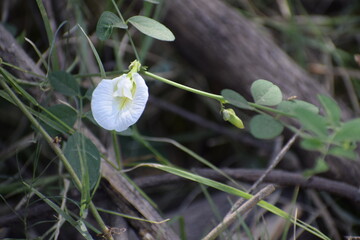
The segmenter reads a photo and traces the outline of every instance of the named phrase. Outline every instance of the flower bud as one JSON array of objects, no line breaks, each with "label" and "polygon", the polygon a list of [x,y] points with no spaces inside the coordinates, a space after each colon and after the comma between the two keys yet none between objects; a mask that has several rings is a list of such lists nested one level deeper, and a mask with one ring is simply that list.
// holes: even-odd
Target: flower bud
[{"label": "flower bud", "polygon": [[243,129],[244,127],[242,120],[238,117],[234,111],[235,110],[228,108],[230,109],[224,109],[222,112],[223,118],[225,121],[229,121],[232,124],[238,128]]}]

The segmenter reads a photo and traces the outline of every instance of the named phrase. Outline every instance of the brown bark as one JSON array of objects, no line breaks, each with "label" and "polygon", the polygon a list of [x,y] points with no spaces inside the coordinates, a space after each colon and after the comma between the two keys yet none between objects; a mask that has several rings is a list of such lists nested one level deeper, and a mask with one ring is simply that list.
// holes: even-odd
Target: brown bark
[{"label": "brown bark", "polygon": [[218,89],[230,88],[248,96],[250,86],[252,82],[258,79],[265,79],[277,84],[288,97],[295,95],[299,98],[317,104],[316,94],[326,94],[325,89],[302,69],[274,43],[270,37],[257,25],[244,17],[237,11],[218,0],[172,0],[167,2],[167,14],[166,23],[174,33],[176,37],[175,43],[189,62],[193,63],[195,68],[200,70]]}]

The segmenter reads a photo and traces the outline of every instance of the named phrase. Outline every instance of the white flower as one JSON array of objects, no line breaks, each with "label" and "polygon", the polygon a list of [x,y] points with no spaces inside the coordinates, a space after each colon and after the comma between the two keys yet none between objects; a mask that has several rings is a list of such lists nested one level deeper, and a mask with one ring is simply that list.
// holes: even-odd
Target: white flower
[{"label": "white flower", "polygon": [[121,132],[125,130],[130,126],[137,122],[144,110],[148,97],[148,88],[143,78],[137,73],[130,73],[128,74],[124,74],[119,77],[112,79],[103,79],[95,89],[92,95],[91,107],[94,118],[99,125],[105,129],[110,130],[114,130]]}]

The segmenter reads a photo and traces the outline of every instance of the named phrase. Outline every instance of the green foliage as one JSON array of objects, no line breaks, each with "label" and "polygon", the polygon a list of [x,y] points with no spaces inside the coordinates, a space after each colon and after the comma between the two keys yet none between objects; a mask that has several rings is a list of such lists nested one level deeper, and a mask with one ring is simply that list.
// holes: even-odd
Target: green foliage
[{"label": "green foliage", "polygon": [[329,167],[327,163],[326,163],[324,159],[320,158],[318,158],[315,163],[315,166],[311,169],[307,169],[309,170],[304,171],[303,175],[307,177],[310,177],[316,174],[321,173],[328,171]]},{"label": "green foliage", "polygon": [[280,103],[276,108],[282,112],[283,112],[292,116],[295,116],[295,113],[296,109],[303,109],[307,110],[316,114],[319,113],[319,108],[314,105],[310,103],[300,100],[295,99],[293,100],[285,100]]},{"label": "green foliage", "polygon": [[123,20],[113,13],[111,12],[105,11],[101,16],[98,21],[96,29],[96,34],[100,40],[105,40],[110,38],[114,28],[125,29],[126,31],[128,27],[127,23],[131,24],[137,29],[144,34],[153,38],[163,41],[174,41],[175,37],[171,31],[167,27],[155,20],[144,16],[131,16],[124,24]]},{"label": "green foliage", "polygon": [[251,107],[245,98],[241,95],[235,91],[233,90],[227,89],[225,89],[221,91],[221,95],[231,104],[241,109],[246,109],[251,110],[254,108],[252,107]]},{"label": "green foliage", "polygon": [[144,1],[155,4],[159,4],[161,2],[158,0],[144,0]]},{"label": "green foliage", "polygon": [[77,229],[84,238],[88,240],[93,240],[93,239],[83,221],[79,219],[80,220],[75,220],[70,214],[66,212],[62,209],[55,203],[38,191],[30,186],[26,184],[25,184],[28,188],[42,200],[45,202],[62,217],[73,226]]},{"label": "green foliage", "polygon": [[281,122],[280,122],[274,118],[268,115],[267,115],[260,114],[253,117],[250,122],[250,131],[253,136],[260,139],[271,139],[280,135],[284,128],[284,127]]},{"label": "green foliage", "polygon": [[78,132],[70,136],[65,146],[64,151],[64,155],[69,161],[74,170],[80,179],[82,179],[83,175],[87,175],[89,178],[87,183],[82,183],[88,185],[90,189],[94,188],[100,176],[100,156],[99,152],[94,144],[87,138]]},{"label": "green foliage", "polygon": [[141,32],[144,34],[159,40],[166,41],[174,41],[175,37],[171,31],[166,27],[162,24],[150,18],[143,16],[134,16],[126,20],[130,23]]},{"label": "green foliage", "polygon": [[302,125],[304,129],[318,137],[322,138],[326,138],[328,134],[327,130],[326,119],[323,117],[313,112],[306,109],[299,108],[294,111],[295,115],[295,117],[299,120]]},{"label": "green foliage", "polygon": [[254,100],[256,104],[262,105],[273,106],[278,105],[282,100],[282,93],[278,86],[274,85],[272,82],[265,80],[259,79],[261,80],[256,80],[251,86],[250,90]]},{"label": "green foliage", "polygon": [[347,142],[356,141],[360,141],[360,118],[356,119],[354,119],[347,122],[343,123],[337,131],[334,137],[334,141],[341,142]]},{"label": "green foliage", "polygon": [[111,12],[107,11],[106,11],[104,12],[103,12],[98,21],[96,28],[96,33],[97,37],[101,40],[104,40],[109,39],[113,31],[113,28],[126,29],[129,27],[115,14]]},{"label": "green foliage", "polygon": [[329,122],[328,122],[332,127],[336,127],[340,125],[341,112],[340,108],[336,102],[331,98],[323,95],[319,95],[318,98],[320,102],[324,108],[326,115],[326,117]]},{"label": "green foliage", "polygon": [[[128,50],[130,46],[137,59],[143,61],[150,46],[150,38],[133,38],[128,29],[130,24],[146,36],[164,41],[174,41],[175,37],[167,27],[155,20],[161,15],[158,9],[161,5],[158,0],[145,0],[143,1],[160,5],[143,4],[147,8],[140,11],[144,16],[126,16],[134,13],[134,9],[127,9],[125,13],[127,21],[124,20],[116,3],[112,0],[117,14],[107,11],[103,12],[96,25],[96,35],[102,41],[109,39],[115,29],[122,29],[126,36],[121,44],[117,43],[121,36],[114,36],[113,41],[102,42],[99,48],[91,39],[80,25],[85,26],[80,12],[77,12],[78,27],[86,37],[100,70],[100,74],[93,74],[93,65],[77,56],[91,55],[91,51],[80,54],[76,51],[74,59],[69,61],[66,54],[65,61],[59,61],[57,54],[64,46],[55,42],[64,36],[70,36],[70,31],[61,36],[60,31],[63,22],[54,34],[45,8],[41,0],[36,0],[44,22],[49,44],[48,48],[42,53],[37,48],[38,56],[46,59],[53,64],[48,67],[45,59],[41,59],[44,70],[52,69],[48,76],[33,75],[39,78],[39,82],[17,79],[0,66],[0,81],[4,90],[0,90],[0,97],[17,106],[31,123],[32,127],[27,129],[35,135],[37,152],[43,144],[36,140],[43,138],[54,153],[51,157],[56,164],[51,165],[53,171],[47,171],[48,166],[43,168],[35,161],[33,175],[55,173],[49,177],[40,177],[41,183],[34,181],[29,185],[21,180],[23,169],[18,172],[20,181],[14,182],[12,177],[0,185],[8,201],[10,194],[28,193],[24,190],[29,190],[51,207],[59,216],[57,228],[61,228],[63,218],[86,239],[92,239],[88,229],[90,225],[85,222],[88,208],[104,232],[105,225],[97,214],[97,207],[91,208],[92,200],[100,180],[100,166],[101,160],[99,151],[92,141],[80,133],[88,125],[92,126],[91,121],[95,122],[90,109],[91,91],[99,78],[124,73],[123,65],[128,62],[129,52],[121,52],[120,44]],[[235,114],[246,109],[244,115],[250,113],[244,120],[246,128],[254,137],[267,140],[275,138],[281,134],[286,126],[301,138],[301,145],[304,149],[320,152],[315,167],[304,172],[305,177],[327,171],[329,167],[326,162],[326,156],[331,155],[355,160],[359,157],[355,151],[360,140],[360,119],[353,119],[346,122],[341,120],[341,109],[335,100],[327,96],[318,96],[321,106],[316,106],[303,100],[293,99],[284,100],[281,89],[269,81],[261,79],[254,82],[249,89],[253,99],[249,101],[233,90],[225,89],[218,95],[195,89],[147,72],[144,67],[139,73],[193,93],[214,99],[219,102],[219,109],[224,119],[239,128],[244,128],[243,121]],[[196,160],[220,174],[235,185],[241,185],[212,163],[181,144],[171,139],[144,137],[135,127],[118,134],[113,131],[113,142],[118,168],[133,166],[146,166],[158,169],[249,200],[251,195],[228,184],[221,183],[175,167],[176,161],[172,162],[157,148],[160,143],[171,143],[176,149],[184,152],[192,159]],[[300,221],[266,201],[262,201],[257,205],[287,220],[323,239],[329,239],[318,230]],[[113,47],[115,60],[113,65],[119,67],[113,72],[105,72],[100,56],[106,58],[110,55],[103,54],[101,46]],[[61,184],[70,178],[81,195],[81,201],[74,201]],[[67,209],[66,202],[69,198],[80,207],[80,213]],[[52,191],[61,190],[52,196],[46,196],[39,191],[50,191],[44,186],[51,183]],[[27,84],[34,87],[41,93],[41,97],[33,96],[31,90],[26,89]],[[23,154],[21,141],[16,146],[16,161]],[[146,220],[106,210],[100,210],[107,213],[131,218],[137,220]],[[137,157],[123,161],[124,149]],[[144,156],[137,156],[141,147],[148,150]],[[157,161],[163,164],[137,164],[145,161]],[[56,135],[62,135],[63,139],[61,143],[56,140]],[[226,107],[227,104],[237,107],[236,111]],[[59,104],[58,94],[64,95]],[[103,153],[102,159],[112,158]],[[48,91],[48,82],[54,91]],[[339,48],[332,52],[343,53]],[[0,64],[11,65],[0,60]],[[78,71],[76,76],[69,73]],[[17,189],[10,192],[9,187]],[[34,149],[25,149],[30,153]],[[15,131],[14,136],[21,135]],[[152,146],[149,141],[158,145]],[[61,202],[57,198],[60,193]],[[100,234],[99,230],[91,229]],[[196,134],[191,133],[191,139]],[[118,136],[122,141],[117,141]],[[131,149],[126,149],[129,144]],[[149,63],[153,64],[153,58]],[[27,70],[21,70],[28,74]]]},{"label": "green foliage", "polygon": [[74,125],[77,118],[77,112],[72,108],[67,105],[63,104],[58,104],[50,107],[46,108],[47,110],[42,115],[43,123],[47,126],[46,128],[49,132],[52,131],[50,135],[54,137],[60,133],[64,134],[68,134],[69,132],[69,128],[70,128]]},{"label": "green foliage", "polygon": [[[250,110],[262,113],[251,118],[249,125],[250,133],[255,137],[261,139],[271,139],[280,135],[284,129],[284,125],[280,116],[296,119],[301,125],[300,130],[290,125],[289,129],[299,133],[302,138],[301,142],[301,146],[306,149],[321,152],[323,159],[328,155],[333,155],[339,157],[344,157],[350,159],[356,159],[358,156],[355,150],[357,144],[353,142],[360,141],[360,119],[356,119],[343,123],[341,121],[341,110],[337,103],[330,97],[322,95],[317,96],[324,110],[325,115],[320,115],[318,107],[312,104],[298,99],[288,100],[282,100],[282,94],[280,88],[267,80],[256,80],[251,87],[251,92],[255,103],[248,102],[245,98],[235,91],[226,89],[221,92],[226,102],[241,109]],[[317,168],[306,173],[317,173],[327,170],[325,161],[318,162]],[[267,112],[277,114],[274,117],[265,113]]]},{"label": "green foliage", "polygon": [[80,93],[80,89],[79,85],[74,77],[70,74],[64,71],[54,71],[49,74],[48,78],[50,83],[55,90],[67,96],[78,96]]}]

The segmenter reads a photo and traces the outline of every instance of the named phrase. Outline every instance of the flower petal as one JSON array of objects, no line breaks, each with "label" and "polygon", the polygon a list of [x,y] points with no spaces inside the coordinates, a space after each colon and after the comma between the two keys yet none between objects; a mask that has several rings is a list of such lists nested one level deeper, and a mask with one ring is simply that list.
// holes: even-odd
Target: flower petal
[{"label": "flower petal", "polygon": [[126,97],[130,99],[134,98],[133,97],[132,94],[132,90],[133,84],[129,77],[128,78],[126,74],[121,75],[120,77],[113,79],[117,81],[117,89],[114,93],[114,97]]},{"label": "flower petal", "polygon": [[115,80],[103,79],[98,85],[93,92],[92,96],[91,105],[92,113],[97,123],[102,127],[108,130],[115,130],[115,123],[114,119],[116,116],[116,112],[114,112],[113,105],[114,100],[113,93],[116,82]]},{"label": "flower petal", "polygon": [[115,130],[118,131],[123,131],[127,129],[127,128],[137,122],[144,110],[148,99],[148,88],[144,80],[138,73],[134,73],[133,76],[136,86],[135,95],[134,93],[133,99],[127,106],[120,111],[118,116],[115,120]]},{"label": "flower petal", "polygon": [[[126,130],[130,126],[137,122],[144,110],[148,99],[148,89],[144,80],[138,73],[134,73],[133,77],[136,87],[135,92],[132,97],[124,106],[120,106],[119,96],[114,93],[115,89],[120,92],[127,87],[127,84],[119,84],[119,81],[123,81],[127,77],[126,74],[112,80],[105,79],[100,82],[93,92],[91,104],[93,115],[99,125],[108,130],[115,130],[119,132]],[[124,95],[120,95],[125,97]]]}]

